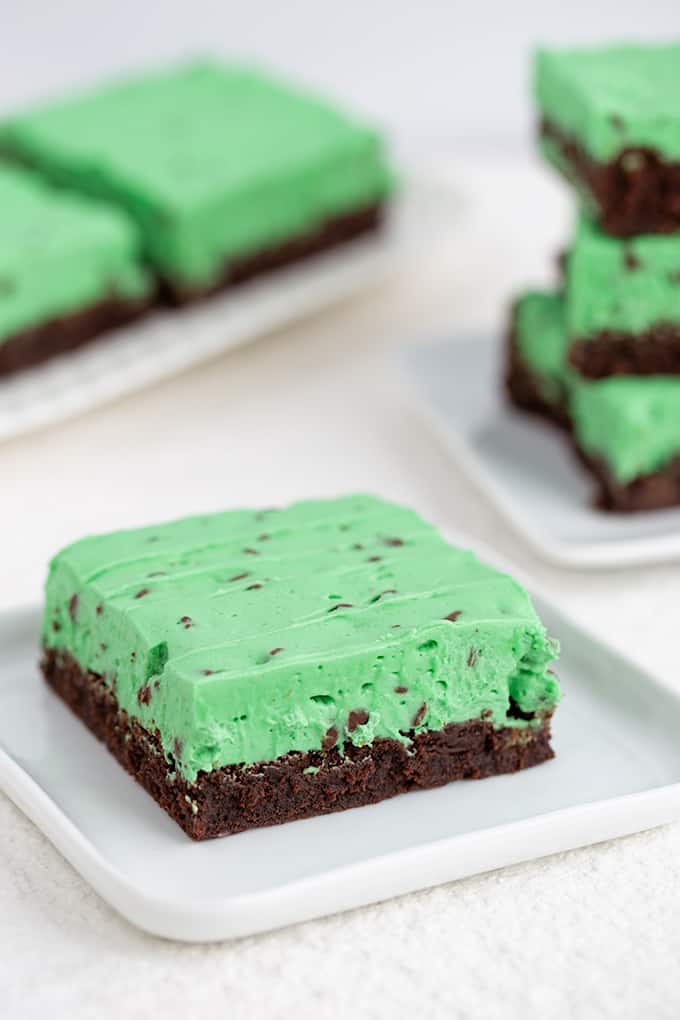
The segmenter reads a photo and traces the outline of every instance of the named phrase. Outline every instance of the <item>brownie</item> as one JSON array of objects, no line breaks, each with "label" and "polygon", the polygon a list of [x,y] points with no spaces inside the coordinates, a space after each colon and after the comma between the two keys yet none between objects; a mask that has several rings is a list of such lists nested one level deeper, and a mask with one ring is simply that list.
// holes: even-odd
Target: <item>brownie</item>
[{"label": "brownie", "polygon": [[367,495],[300,503],[284,509],[231,511],[81,540],[61,551],[50,563],[42,637],[43,669],[48,683],[191,837],[200,839],[374,802],[408,790],[514,771],[550,758],[550,718],[559,697],[559,683],[548,666],[557,653],[521,585],[454,546],[412,511]]},{"label": "brownie", "polygon": [[108,330],[139,318],[153,304],[155,288],[141,261],[140,240],[136,227],[124,214],[86,198],[56,191],[28,170],[0,165],[0,208],[3,214],[0,235],[0,376],[5,376],[91,341]]},{"label": "brownie", "polygon": [[199,298],[240,280],[338,244],[379,226],[383,207],[393,184],[381,139],[372,128],[312,94],[252,68],[202,61],[156,71],[117,82],[13,116],[0,125],[0,146],[7,156],[31,165],[62,185],[98,196],[125,211],[138,225],[146,254],[170,300],[176,304]]},{"label": "brownie", "polygon": [[564,291],[566,326],[569,343],[569,360],[581,375],[594,379],[621,374],[644,375],[680,375],[680,234],[667,236],[647,235],[624,241],[606,235],[592,222],[582,215],[571,247],[566,256]]},{"label": "brownie", "polygon": [[513,404],[562,426],[583,465],[591,472],[597,483],[597,505],[604,509],[622,512],[643,511],[680,505],[680,378],[669,376],[618,376],[597,380],[585,380],[569,365],[563,297],[559,294],[530,292],[521,296],[514,306],[509,334],[505,384]]},{"label": "brownie", "polygon": [[545,155],[579,190],[589,210],[606,232],[623,238],[645,233],[671,233],[680,229],[680,43],[639,45],[633,44],[538,52],[535,65],[535,93],[540,119],[540,144]]}]

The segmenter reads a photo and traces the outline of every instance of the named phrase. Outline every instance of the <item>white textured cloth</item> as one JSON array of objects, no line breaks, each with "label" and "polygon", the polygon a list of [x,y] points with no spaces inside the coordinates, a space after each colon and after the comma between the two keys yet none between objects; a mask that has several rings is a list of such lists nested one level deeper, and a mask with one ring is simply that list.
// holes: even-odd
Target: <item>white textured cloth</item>
[{"label": "white textured cloth", "polygon": [[[168,384],[61,427],[0,447],[0,478],[11,479],[0,499],[0,532],[4,537],[0,608],[38,599],[47,558],[60,544],[83,533],[199,510],[370,488],[413,504],[433,519],[467,531],[517,563],[572,613],[620,648],[679,684],[677,642],[680,568],[676,565],[605,572],[562,571],[542,564],[482,499],[421,423],[389,365],[390,342],[467,326],[498,326],[503,303],[513,288],[546,277],[548,259],[565,233],[564,196],[533,169],[509,167],[498,175],[473,166],[452,169],[464,200],[451,225],[451,242],[390,288],[232,355]],[[147,937],[113,914],[10,802],[0,797],[0,1015],[16,1020],[182,1017],[286,1018],[503,1018],[677,1018],[680,1014],[680,825],[523,865],[272,934],[211,946],[184,946]]]}]

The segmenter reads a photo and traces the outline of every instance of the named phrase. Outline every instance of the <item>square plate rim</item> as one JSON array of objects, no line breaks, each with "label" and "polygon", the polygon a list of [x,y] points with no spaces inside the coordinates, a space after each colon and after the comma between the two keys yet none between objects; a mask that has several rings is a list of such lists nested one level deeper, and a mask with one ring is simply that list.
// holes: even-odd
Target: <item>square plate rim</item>
[{"label": "square plate rim", "polygon": [[[680,816],[680,781],[640,791],[578,804],[376,855],[268,889],[222,897],[218,900],[173,898],[144,891],[112,864],[40,784],[5,750],[0,747],[0,788],[52,843],[57,850],[113,909],[148,934],[186,942],[210,942],[242,937],[349,910],[438,885],[665,824]],[[564,626],[580,633],[617,663],[633,670],[647,686],[680,703],[680,693],[676,687],[632,660],[572,617],[510,561],[463,533],[440,527],[447,540],[471,548],[485,561],[510,573]],[[40,605],[0,611],[0,619],[40,614]],[[457,855],[463,862],[452,868],[451,859]]]},{"label": "square plate rim", "polygon": [[[519,504],[507,500],[505,489],[497,484],[491,473],[463,436],[455,432],[447,423],[440,412],[429,403],[420,383],[415,379],[409,363],[410,358],[420,350],[451,347],[459,342],[453,333],[448,336],[438,335],[419,343],[409,342],[401,344],[396,350],[397,367],[405,399],[446,451],[458,462],[480,490],[528,546],[551,564],[574,569],[602,570],[644,565],[662,564],[680,559],[680,533],[616,539],[606,543],[576,541],[568,543],[550,539],[545,533],[533,531]],[[472,330],[464,335],[490,344],[494,330]]]}]

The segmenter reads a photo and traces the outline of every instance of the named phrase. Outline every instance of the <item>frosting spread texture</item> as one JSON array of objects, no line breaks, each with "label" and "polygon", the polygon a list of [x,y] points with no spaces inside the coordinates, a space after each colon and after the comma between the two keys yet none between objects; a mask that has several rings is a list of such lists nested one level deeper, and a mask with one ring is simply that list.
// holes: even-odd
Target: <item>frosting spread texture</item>
[{"label": "frosting spread texture", "polygon": [[329,501],[302,502],[282,510],[232,511],[80,540],[60,552],[50,564],[42,639],[45,646],[70,653],[82,667],[98,673],[114,690],[119,706],[159,736],[165,752],[189,782],[202,770],[275,759],[283,754],[384,737],[408,742],[410,733],[483,717],[499,726],[532,727],[534,714],[552,709],[559,697],[559,683],[547,667],[557,653],[523,588],[511,578],[480,562],[471,552],[455,548],[413,511],[361,494]]}]

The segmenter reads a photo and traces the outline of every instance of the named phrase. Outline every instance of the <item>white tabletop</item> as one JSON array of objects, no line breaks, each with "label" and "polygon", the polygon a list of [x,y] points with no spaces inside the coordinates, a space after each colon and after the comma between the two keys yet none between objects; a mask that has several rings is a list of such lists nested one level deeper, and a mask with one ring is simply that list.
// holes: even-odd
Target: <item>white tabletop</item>
[{"label": "white tabletop", "polygon": [[[450,224],[450,239],[388,286],[128,400],[0,448],[1,609],[38,600],[47,559],[61,544],[82,534],[197,511],[370,489],[414,505],[427,515],[498,548],[582,621],[648,667],[680,682],[676,644],[679,565],[594,573],[562,570],[540,563],[475,491],[421,422],[390,363],[390,346],[402,340],[497,325],[512,289],[549,278],[549,258],[566,236],[569,209],[561,188],[532,165],[490,160],[453,162],[445,170],[461,197],[459,218]],[[677,964],[680,945],[680,824],[465,881],[355,912],[231,944],[197,947],[160,942],[135,930],[105,906],[12,804],[0,795],[0,980],[4,1015],[15,1017],[144,1017],[156,1015],[267,1017],[606,1017],[676,1017],[680,1010]]]}]

